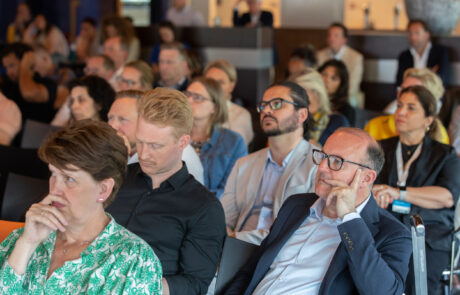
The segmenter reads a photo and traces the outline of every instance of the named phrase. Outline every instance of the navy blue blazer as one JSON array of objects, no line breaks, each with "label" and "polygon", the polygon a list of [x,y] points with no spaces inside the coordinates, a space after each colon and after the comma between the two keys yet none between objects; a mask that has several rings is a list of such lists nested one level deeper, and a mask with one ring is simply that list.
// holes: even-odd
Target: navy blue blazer
[{"label": "navy blue blazer", "polygon": [[[251,22],[251,17],[249,13],[245,13],[240,17],[239,18],[238,13],[235,9],[233,15],[233,22],[234,26],[247,26],[245,25]],[[260,17],[259,18],[259,22],[261,26],[267,26],[272,27],[273,25],[273,16],[271,12],[265,11],[261,11]]]},{"label": "navy blue blazer", "polygon": [[[408,270],[409,260],[412,253],[411,237],[408,229],[389,213],[379,207],[372,196],[361,213],[361,218],[351,220],[338,226],[341,242],[333,257],[319,290],[319,294],[367,294],[371,292],[375,295],[380,294],[402,294],[404,290],[404,284]],[[284,245],[292,235],[309,215],[311,205],[319,198],[315,193],[293,195],[286,200],[278,214],[269,234],[264,240],[259,248],[245,266],[238,273],[224,294],[251,294],[266,274],[270,266]]]},{"label": "navy blue blazer", "polygon": [[[440,45],[432,44],[431,50],[430,50],[427,62],[427,67],[431,69],[436,66],[438,70],[435,72],[439,75],[443,82],[443,85],[448,85],[449,79],[449,68],[450,62],[448,48]],[[398,68],[396,80],[396,84],[397,86],[401,85],[403,79],[404,71],[414,66],[413,57],[409,49],[404,51],[399,55],[398,60]]]}]

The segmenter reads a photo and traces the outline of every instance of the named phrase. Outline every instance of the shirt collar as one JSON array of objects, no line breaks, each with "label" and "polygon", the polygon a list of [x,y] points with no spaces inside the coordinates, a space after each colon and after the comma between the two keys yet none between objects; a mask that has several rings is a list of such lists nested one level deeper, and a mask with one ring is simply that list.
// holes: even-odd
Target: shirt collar
[{"label": "shirt collar", "polygon": [[422,54],[422,55],[419,56],[417,52],[414,47],[411,46],[410,49],[411,54],[414,56],[418,56],[420,58],[424,58],[430,52],[432,45],[431,41],[429,41],[424,50]]},{"label": "shirt collar", "polygon": [[[302,141],[300,141],[285,157],[282,162],[282,166],[281,167],[285,168],[287,165],[290,159],[294,153],[294,152],[298,146],[299,146]],[[267,162],[269,162],[275,164],[279,166],[273,159],[270,148],[268,148],[267,158]]]},{"label": "shirt collar", "polygon": [[178,83],[170,87],[166,87],[162,81],[163,80],[159,80],[158,83],[158,85],[161,87],[165,87],[171,89],[175,89],[177,90],[181,88],[181,87],[185,82],[187,78],[185,77],[183,77]]},{"label": "shirt collar", "polygon": [[330,51],[331,55],[331,57],[337,60],[341,60],[343,56],[344,52],[346,49],[347,45],[345,45],[341,47],[339,51],[335,54],[334,53],[332,50]]},{"label": "shirt collar", "polygon": [[[176,190],[180,189],[185,181],[187,181],[189,174],[188,170],[185,163],[182,160],[182,167],[177,172],[170,176],[170,177],[160,184],[159,189],[162,190],[167,188],[170,187]],[[138,164],[131,164],[134,165],[138,165],[138,169],[136,173],[137,177],[144,179],[149,186],[149,188],[152,188],[152,181],[150,177],[141,170],[140,164],[136,163]]]}]

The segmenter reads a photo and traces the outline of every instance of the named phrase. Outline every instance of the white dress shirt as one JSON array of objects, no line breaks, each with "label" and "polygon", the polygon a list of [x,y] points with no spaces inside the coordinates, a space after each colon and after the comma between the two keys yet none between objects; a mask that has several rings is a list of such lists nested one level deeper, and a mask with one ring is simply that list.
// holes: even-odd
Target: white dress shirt
[{"label": "white dress shirt", "polygon": [[414,66],[414,68],[420,69],[425,68],[427,67],[427,63],[430,50],[431,50],[432,44],[430,41],[425,48],[423,54],[421,55],[418,54],[416,50],[412,47],[410,48],[410,52],[413,58]]},{"label": "white dress shirt", "polygon": [[258,294],[262,295],[271,294],[293,295],[302,294],[318,294],[321,284],[336,251],[341,241],[337,226],[344,222],[360,217],[360,213],[367,203],[370,197],[370,195],[362,204],[357,207],[355,212],[346,215],[342,221],[340,218],[332,219],[322,215],[322,210],[325,204],[324,200],[320,198],[314,203],[310,209],[310,214],[293,234],[282,248],[271,265],[269,270],[262,280],[258,285],[253,294]]}]

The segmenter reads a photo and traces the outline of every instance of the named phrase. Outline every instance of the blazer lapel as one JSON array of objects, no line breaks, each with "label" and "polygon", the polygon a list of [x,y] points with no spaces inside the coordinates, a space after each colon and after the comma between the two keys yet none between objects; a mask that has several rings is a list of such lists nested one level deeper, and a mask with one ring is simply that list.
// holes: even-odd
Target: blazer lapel
[{"label": "blazer lapel", "polygon": [[269,269],[271,265],[283,246],[285,245],[287,241],[309,215],[312,204],[319,198],[313,194],[305,194],[304,204],[292,206],[291,210],[282,215],[284,220],[281,223],[278,218],[271,229],[270,234],[267,238],[267,245],[254,270],[254,274],[247,290],[254,290],[257,285],[258,285]]},{"label": "blazer lapel", "polygon": [[[347,260],[347,255],[344,244],[341,242],[338,247],[336,251],[324,278],[320,288],[319,294],[329,294],[329,289],[332,285],[333,282],[339,274],[343,272],[348,265]],[[371,192],[370,199],[360,214],[362,218],[368,227],[373,237],[379,232],[378,228],[375,224],[379,222],[378,207],[376,202]]]},{"label": "blazer lapel", "polygon": [[[235,226],[236,231],[240,231],[243,223],[246,219],[250,211],[253,207],[260,189],[260,185],[263,175],[264,170],[266,165],[268,152],[268,148],[266,148],[257,155],[257,159],[252,163],[248,164],[256,168],[252,170],[252,167],[246,167],[246,171],[245,171],[243,176],[250,179],[245,183],[247,184],[245,190],[241,195],[243,199],[243,202],[247,203],[244,210],[240,215],[241,216],[238,220],[236,227]],[[258,184],[255,186],[251,184]]]},{"label": "blazer lapel", "polygon": [[[285,195],[287,186],[289,182],[289,180],[292,176],[298,166],[302,164],[307,156],[309,151],[308,144],[306,141],[302,140],[295,148],[291,158],[288,163],[288,164],[283,174],[280,179],[279,184],[283,184],[277,186],[276,192],[274,196],[273,209],[273,217],[276,218],[275,212],[279,212],[280,209],[285,200],[288,196]],[[309,173],[306,170],[305,173]]]}]

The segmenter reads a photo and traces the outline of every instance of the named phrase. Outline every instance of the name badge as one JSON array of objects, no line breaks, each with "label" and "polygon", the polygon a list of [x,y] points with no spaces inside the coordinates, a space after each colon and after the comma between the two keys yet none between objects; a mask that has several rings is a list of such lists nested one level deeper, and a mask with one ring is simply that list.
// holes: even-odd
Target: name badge
[{"label": "name badge", "polygon": [[398,200],[394,200],[392,204],[392,211],[397,213],[404,214],[408,214],[410,213],[411,205],[410,203],[404,201]]}]

